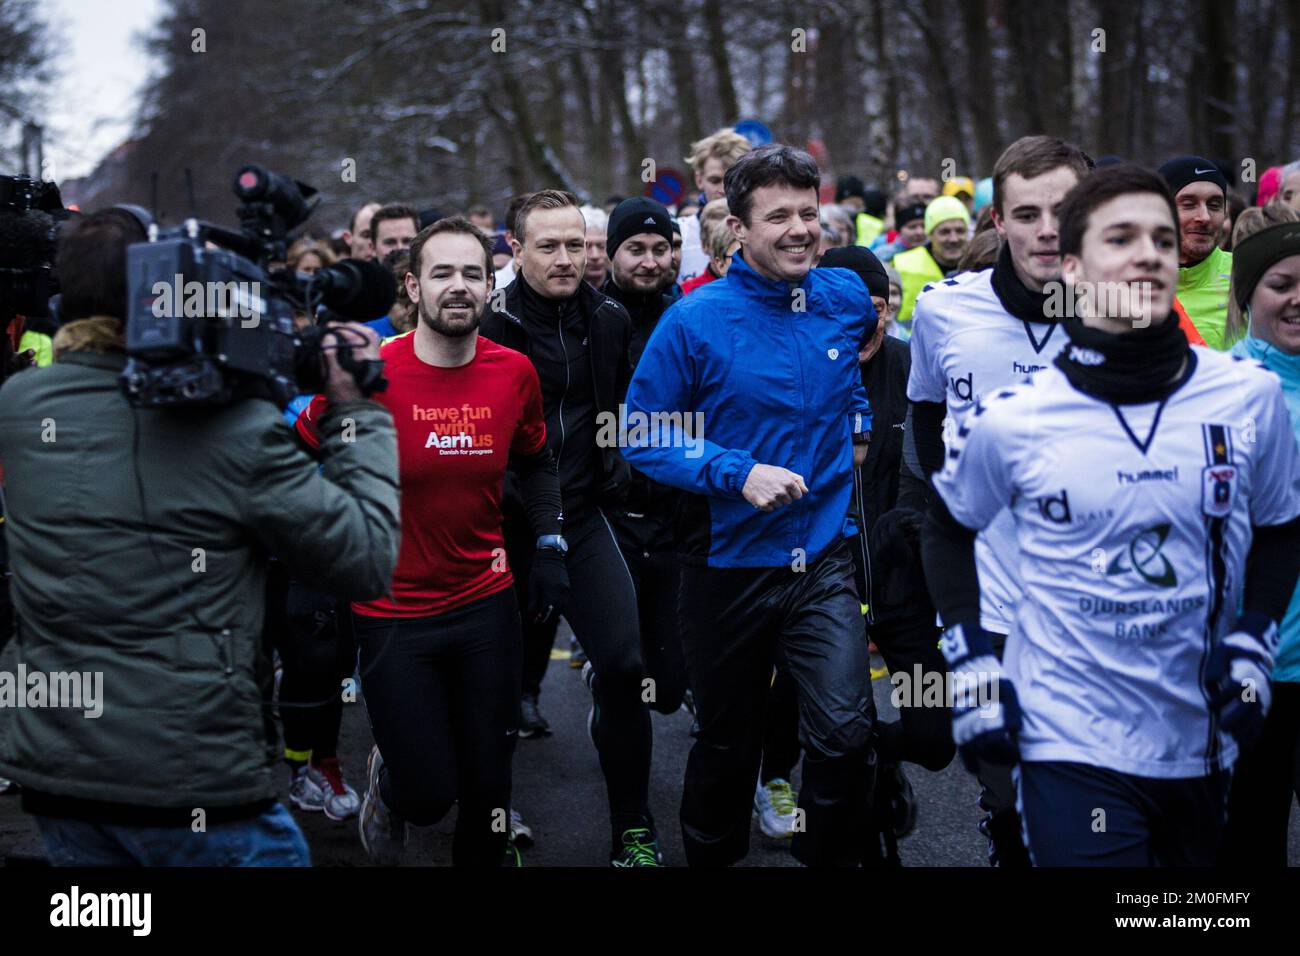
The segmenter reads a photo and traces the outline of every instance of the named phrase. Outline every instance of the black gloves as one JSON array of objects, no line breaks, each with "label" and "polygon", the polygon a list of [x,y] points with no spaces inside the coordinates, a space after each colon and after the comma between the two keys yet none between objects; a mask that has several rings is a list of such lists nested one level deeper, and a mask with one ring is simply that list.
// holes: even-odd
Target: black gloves
[{"label": "black gloves", "polygon": [[528,586],[529,601],[528,614],[535,624],[546,623],[563,612],[569,593],[570,588],[565,555],[560,551],[550,547],[538,549],[534,555]]},{"label": "black gloves", "polygon": [[872,550],[885,562],[891,565],[908,566],[919,566],[921,524],[923,517],[921,513],[907,508],[897,507],[879,516],[872,529],[871,538]]}]

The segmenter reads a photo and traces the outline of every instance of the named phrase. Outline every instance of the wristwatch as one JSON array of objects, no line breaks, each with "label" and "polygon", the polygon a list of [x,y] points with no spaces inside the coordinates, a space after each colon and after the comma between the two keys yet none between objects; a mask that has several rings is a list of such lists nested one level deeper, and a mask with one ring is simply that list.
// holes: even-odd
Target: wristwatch
[{"label": "wristwatch", "polygon": [[563,554],[567,555],[568,549],[568,544],[562,535],[558,534],[542,535],[537,540],[536,546],[538,550],[545,549],[549,549],[556,550]]}]

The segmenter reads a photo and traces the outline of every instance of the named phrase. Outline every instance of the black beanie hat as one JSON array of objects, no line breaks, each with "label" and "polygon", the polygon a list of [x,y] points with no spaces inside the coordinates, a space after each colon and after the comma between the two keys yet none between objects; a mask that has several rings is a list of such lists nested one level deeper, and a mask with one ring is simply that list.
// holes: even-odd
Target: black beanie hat
[{"label": "black beanie hat", "polygon": [[909,222],[918,219],[924,220],[927,204],[923,202],[910,202],[896,209],[895,216],[895,228],[900,229]]},{"label": "black beanie hat", "polygon": [[864,203],[864,211],[870,215],[880,218],[884,218],[887,209],[888,199],[886,193],[878,189],[868,189],[863,193]]},{"label": "black beanie hat", "polygon": [[1167,161],[1159,169],[1159,173],[1166,181],[1172,193],[1176,196],[1180,190],[1191,183],[1203,181],[1213,183],[1226,193],[1228,186],[1226,177],[1213,162],[1202,157],[1191,155],[1184,155]]},{"label": "black beanie hat", "polygon": [[841,268],[850,270],[860,277],[871,295],[889,300],[889,280],[887,272],[877,257],[865,247],[857,246],[846,246],[828,249],[819,262],[819,268]]},{"label": "black beanie hat", "polygon": [[620,245],[632,236],[643,233],[659,234],[671,244],[673,236],[672,218],[664,205],[647,197],[633,197],[622,200],[608,216],[606,254],[612,259]]},{"label": "black beanie hat", "polygon": [[837,181],[835,196],[835,203],[841,202],[846,198],[854,196],[865,199],[865,186],[861,179],[852,175],[841,176]]}]

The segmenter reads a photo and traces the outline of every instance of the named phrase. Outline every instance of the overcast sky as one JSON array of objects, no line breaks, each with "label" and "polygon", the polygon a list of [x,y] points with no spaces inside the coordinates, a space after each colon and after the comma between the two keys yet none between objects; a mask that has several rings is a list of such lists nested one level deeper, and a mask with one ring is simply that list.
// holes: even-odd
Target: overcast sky
[{"label": "overcast sky", "polygon": [[45,0],[42,7],[55,32],[59,78],[53,89],[46,120],[45,157],[54,163],[53,178],[59,181],[88,174],[103,157],[129,136],[136,113],[140,89],[154,62],[145,54],[140,38],[162,17],[163,0]]}]

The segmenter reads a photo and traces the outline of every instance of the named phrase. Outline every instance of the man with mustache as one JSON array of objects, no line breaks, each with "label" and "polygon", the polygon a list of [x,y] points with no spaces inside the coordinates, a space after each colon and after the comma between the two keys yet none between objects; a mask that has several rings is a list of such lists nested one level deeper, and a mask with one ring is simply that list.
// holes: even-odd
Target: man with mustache
[{"label": "man with mustache", "polygon": [[[1077,147],[1051,136],[1030,136],[1019,139],[1005,150],[994,167],[993,223],[1005,242],[994,269],[962,274],[933,283],[919,295],[913,317],[911,345],[912,363],[907,392],[911,407],[905,435],[904,465],[929,478],[945,461],[945,418],[951,418],[953,430],[962,425],[982,397],[1015,383],[1046,366],[1065,343],[1049,291],[1052,283],[1058,286],[1057,305],[1064,301],[1059,293],[1061,270],[1055,207],[1089,170],[1092,161]],[[981,622],[999,652],[1010,630],[1014,605],[1020,589],[1016,572],[1018,549],[1009,515],[1005,512],[981,532],[976,553],[980,562]],[[1009,771],[1006,767],[981,767],[982,805],[990,814],[980,827],[990,839],[990,863],[1027,866]]]},{"label": "man with mustache", "polygon": [[[549,445],[557,461],[562,496],[568,572],[577,595],[564,614],[592,664],[594,708],[591,730],[607,785],[611,824],[611,866],[662,866],[662,856],[648,802],[652,732],[649,710],[642,696],[643,666],[635,588],[604,511],[626,493],[630,471],[616,444],[599,442],[599,420],[615,419],[630,377],[629,352],[632,325],[623,306],[584,282],[586,229],[576,195],[546,188],[531,195],[516,214],[513,243],[519,273],[486,313],[482,334],[529,357],[540,379]],[[537,647],[539,674],[544,671],[550,648]],[[519,568],[518,548],[510,549],[511,564]],[[508,538],[518,538],[507,526]]]},{"label": "man with mustache", "polygon": [[[528,572],[529,617],[552,617],[562,609],[568,587],[560,529],[560,497],[536,373],[525,358],[477,333],[493,281],[491,240],[463,217],[435,221],[414,237],[404,285],[419,315],[416,330],[391,340],[381,350],[389,386],[376,398],[391,411],[397,430],[401,503],[401,547],[388,594],[353,606],[353,625],[360,648],[360,672],[375,741],[368,765],[368,785],[358,820],[363,847],[375,862],[396,863],[406,845],[408,824],[430,826],[459,804],[452,861],[457,866],[488,867],[519,864],[510,836],[511,762],[519,725],[521,650],[519,611],[510,568],[503,563],[501,496],[507,463],[513,471],[536,536],[536,553]],[[313,447],[326,402],[319,395],[297,421],[297,432]]]},{"label": "man with mustache", "polygon": [[1214,163],[1201,157],[1188,155],[1169,160],[1158,169],[1174,194],[1179,220],[1180,245],[1177,296],[1192,323],[1210,348],[1223,351],[1234,343],[1226,341],[1225,333],[1233,255],[1218,246],[1227,210],[1227,179]]}]

